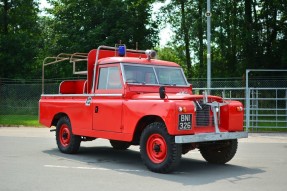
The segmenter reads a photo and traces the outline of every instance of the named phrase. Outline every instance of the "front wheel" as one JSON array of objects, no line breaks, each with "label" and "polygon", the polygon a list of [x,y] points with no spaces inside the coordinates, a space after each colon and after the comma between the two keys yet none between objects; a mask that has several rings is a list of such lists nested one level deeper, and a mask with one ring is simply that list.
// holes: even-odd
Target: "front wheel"
[{"label": "front wheel", "polygon": [[161,122],[154,122],[147,126],[144,130],[141,136],[140,143],[140,149],[141,157],[144,163],[148,169],[154,172],[163,173],[167,173],[175,169],[178,165],[180,161],[181,157],[181,149],[182,149],[181,145],[175,143],[174,136],[169,135],[166,128],[165,124]]},{"label": "front wheel", "polygon": [[63,117],[58,121],[56,129],[56,139],[58,147],[61,152],[70,154],[75,153],[79,150],[80,145],[81,141],[81,137],[73,134],[72,132],[72,128],[70,122],[70,121],[67,117]]},{"label": "front wheel", "polygon": [[237,139],[233,139],[235,140],[218,141],[210,143],[207,143],[201,146],[200,148],[200,152],[204,159],[208,162],[216,164],[224,164],[228,162],[235,156],[237,149],[238,144]]}]

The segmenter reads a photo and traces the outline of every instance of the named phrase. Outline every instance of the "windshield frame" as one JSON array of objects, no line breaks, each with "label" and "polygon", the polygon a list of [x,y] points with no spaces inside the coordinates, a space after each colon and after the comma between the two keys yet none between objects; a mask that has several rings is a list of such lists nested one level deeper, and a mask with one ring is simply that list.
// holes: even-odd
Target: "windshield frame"
[{"label": "windshield frame", "polygon": [[[120,63],[121,71],[122,71],[122,75],[124,83],[125,84],[143,85],[150,86],[164,86],[181,87],[186,87],[190,86],[190,85],[187,80],[185,76],[182,68],[181,67],[163,66],[159,66],[155,64],[147,65],[132,63],[126,63],[122,62],[124,63]],[[145,67],[152,68],[155,76],[156,80],[157,83],[150,83],[132,82],[127,82],[126,75],[124,68],[124,66],[132,66]],[[156,68],[174,69],[176,69],[180,71],[184,81],[185,85],[169,84],[161,84],[159,83],[159,79],[156,70]]]}]

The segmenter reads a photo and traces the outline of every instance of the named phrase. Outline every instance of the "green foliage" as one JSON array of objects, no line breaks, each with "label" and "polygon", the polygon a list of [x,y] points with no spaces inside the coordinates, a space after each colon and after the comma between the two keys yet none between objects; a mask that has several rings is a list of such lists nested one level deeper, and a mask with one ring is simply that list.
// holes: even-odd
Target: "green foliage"
[{"label": "green foliage", "polygon": [[[203,77],[199,75],[202,73],[203,64],[203,40],[204,36],[203,21],[203,5],[204,1],[178,0],[171,0],[169,4],[163,6],[159,15],[163,23],[164,22],[168,22],[172,26],[172,30],[175,34],[172,39],[169,45],[174,49],[178,50],[178,56],[182,58],[182,61],[187,69],[186,72],[187,76],[191,77],[192,76]],[[195,69],[194,64],[199,63],[198,71],[194,70]]]},{"label": "green foliage", "polygon": [[[185,60],[184,49],[183,47],[165,47],[158,50],[158,59],[169,61],[171,61],[176,63],[180,65],[183,69],[185,73],[188,73],[187,67],[185,62],[183,61]],[[183,54],[180,54],[181,53]]]},{"label": "green foliage", "polygon": [[139,0],[135,1],[129,0],[125,1],[119,0],[112,0],[108,1],[104,0],[51,0],[50,2],[54,7],[48,11],[52,16],[52,24],[51,22],[52,33],[48,34],[53,41],[49,47],[50,51],[55,53],[64,52],[86,52],[101,45],[108,45],[113,46],[120,41],[130,47],[134,48],[137,41],[141,49],[142,48],[153,47],[158,38],[156,25],[151,20],[151,1],[145,0]]},{"label": "green foliage", "polygon": [[0,0],[0,17],[1,15],[0,24],[1,28],[0,35],[0,77],[22,77],[29,78],[29,74],[35,62],[38,52],[40,33],[38,22],[38,5],[32,0],[13,0]]},{"label": "green foliage", "polygon": [[[113,46],[121,41],[131,48],[136,48],[136,41],[139,49],[149,49],[158,45],[158,26],[170,23],[174,35],[168,46],[169,50],[165,49],[161,50],[161,58],[174,60],[184,67],[187,76],[204,78],[206,74],[206,19],[205,15],[206,9],[206,1],[202,0],[197,1],[187,0],[170,0],[161,10],[156,21],[152,17],[152,3],[157,2],[167,2],[162,0],[48,0],[53,7],[47,10],[48,16],[39,15],[38,0],[0,0],[0,78],[39,78],[41,74],[42,62],[45,57],[64,52],[70,53],[75,52],[86,52],[101,45],[108,45]],[[260,0],[244,0],[229,1],[220,0],[212,2],[212,77],[227,77],[242,76],[246,69],[279,69],[286,68],[287,58],[287,0],[281,0],[266,1]],[[49,74],[57,74],[70,73],[71,68],[58,67],[51,70]],[[174,53],[168,56],[170,50]]]},{"label": "green foliage", "polygon": [[[156,24],[157,23],[151,20],[151,7],[153,0],[112,0],[108,1],[104,0],[49,0],[52,8],[47,10],[49,15],[41,18],[40,22],[45,40],[43,50],[41,54],[42,59],[47,56],[54,55],[61,53],[88,52],[92,49],[94,49],[101,45],[113,46],[119,42],[126,44],[128,48],[136,48],[136,43],[138,43],[138,49],[147,49],[155,46],[158,41],[158,29]],[[62,76],[69,77],[71,74],[71,64],[59,65],[53,68],[49,66],[47,73],[44,74],[50,78]]]},{"label": "green foliage", "polygon": [[[75,52],[87,52],[101,45],[108,45],[113,46],[117,43],[121,42],[126,44],[129,48],[136,48],[136,41],[138,44],[138,49],[144,49],[151,48],[157,45],[158,41],[158,24],[151,19],[152,14],[151,5],[156,0],[112,0],[108,1],[104,0],[47,0],[53,7],[47,10],[48,14],[44,16],[39,14],[39,12],[37,0],[0,0],[0,23],[1,27],[0,36],[0,78],[37,78],[41,77],[42,62],[45,57],[50,56],[54,56],[62,52],[72,53]],[[50,74],[55,73],[62,74],[66,73],[69,68],[62,67],[58,67],[50,71]]]},{"label": "green foliage", "polygon": [[[286,69],[287,57],[287,1],[279,0],[272,1],[256,0],[242,0],[230,1],[218,0],[213,2],[211,7],[212,13],[211,21],[212,35],[212,77],[229,77],[242,76],[246,69]],[[170,0],[172,1],[161,9],[160,17],[166,22],[171,24],[174,35],[169,46],[173,48],[190,46],[190,53],[193,65],[192,76],[199,77],[206,77],[206,52],[204,52],[206,44],[206,19],[205,15],[206,9],[206,1],[201,0],[197,1],[185,0]],[[181,4],[184,3],[185,7],[186,21],[184,26],[183,18],[181,12]],[[189,39],[189,44],[184,39],[184,35],[188,35]],[[185,53],[185,64],[188,58]],[[185,32],[184,27],[188,29]],[[178,54],[183,54],[179,51]]]}]

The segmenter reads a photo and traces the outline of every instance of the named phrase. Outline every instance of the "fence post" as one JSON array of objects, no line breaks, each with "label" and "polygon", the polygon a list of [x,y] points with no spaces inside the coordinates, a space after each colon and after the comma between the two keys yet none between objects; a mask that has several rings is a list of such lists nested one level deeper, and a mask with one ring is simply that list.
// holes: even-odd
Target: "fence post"
[{"label": "fence post", "polygon": [[286,128],[287,126],[287,89],[286,87],[285,94],[285,107],[286,121]]},{"label": "fence post", "polygon": [[[275,110],[276,116],[275,120],[276,118],[276,127],[278,127],[278,89],[274,90],[276,91],[276,103],[275,108],[276,106]],[[279,113],[280,113],[280,112],[279,111]]]},{"label": "fence post", "polygon": [[249,94],[250,96],[249,90],[249,86],[248,88],[249,84],[248,79],[249,70],[246,70],[246,76],[245,76],[246,78],[245,83],[246,81],[245,97],[246,113],[246,129],[247,133],[249,131],[250,121],[250,101]]},{"label": "fence post", "polygon": [[256,124],[257,131],[258,129],[258,124],[259,116],[258,118],[259,112],[258,114],[259,104],[259,91],[260,90],[256,89],[256,99],[255,103],[256,105],[255,106],[256,110],[255,114],[256,116],[256,120],[255,118],[256,122],[255,124]]}]

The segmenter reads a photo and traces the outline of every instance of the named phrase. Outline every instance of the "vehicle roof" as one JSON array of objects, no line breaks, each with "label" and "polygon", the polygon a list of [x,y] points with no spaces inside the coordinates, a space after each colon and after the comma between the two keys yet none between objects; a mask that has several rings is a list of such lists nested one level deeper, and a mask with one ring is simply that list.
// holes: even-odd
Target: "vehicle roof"
[{"label": "vehicle roof", "polygon": [[153,59],[148,60],[147,58],[143,58],[127,57],[106,57],[108,58],[103,58],[99,60],[99,65],[107,64],[120,63],[131,63],[135,64],[150,65],[166,66],[175,67],[180,67],[179,65],[174,62],[166,61],[161,60]]}]

